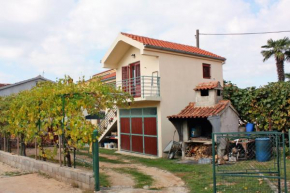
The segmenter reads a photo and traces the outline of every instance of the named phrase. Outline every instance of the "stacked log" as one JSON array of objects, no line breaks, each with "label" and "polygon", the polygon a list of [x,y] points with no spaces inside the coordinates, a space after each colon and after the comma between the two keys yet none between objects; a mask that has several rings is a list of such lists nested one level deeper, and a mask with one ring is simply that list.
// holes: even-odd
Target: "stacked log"
[{"label": "stacked log", "polygon": [[197,144],[188,144],[186,148],[186,149],[185,153],[186,157],[192,157],[197,160],[199,160],[201,158],[211,158],[212,156],[212,147],[211,145]]}]

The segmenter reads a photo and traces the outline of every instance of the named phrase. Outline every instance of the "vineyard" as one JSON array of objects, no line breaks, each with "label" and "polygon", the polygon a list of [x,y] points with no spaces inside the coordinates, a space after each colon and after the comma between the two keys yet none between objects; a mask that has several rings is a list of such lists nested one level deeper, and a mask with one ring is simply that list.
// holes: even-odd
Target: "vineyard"
[{"label": "vineyard", "polygon": [[53,146],[59,151],[60,161],[61,159],[61,152],[63,152],[65,162],[67,160],[69,167],[71,163],[70,152],[94,141],[92,134],[93,130],[98,128],[89,121],[85,120],[85,114],[94,115],[98,115],[102,110],[111,108],[115,105],[122,106],[127,106],[129,100],[133,100],[130,96],[119,89],[115,87],[102,84],[100,80],[92,81],[87,81],[81,79],[75,83],[67,75],[64,79],[60,79],[55,82],[39,82],[38,85],[31,90],[21,92],[17,94],[4,97],[0,97],[0,149],[6,151],[11,152],[11,148],[16,147],[17,154],[25,156],[26,152],[25,150],[26,146],[35,146],[35,158],[45,159],[56,156],[57,150],[53,151],[45,146]]}]

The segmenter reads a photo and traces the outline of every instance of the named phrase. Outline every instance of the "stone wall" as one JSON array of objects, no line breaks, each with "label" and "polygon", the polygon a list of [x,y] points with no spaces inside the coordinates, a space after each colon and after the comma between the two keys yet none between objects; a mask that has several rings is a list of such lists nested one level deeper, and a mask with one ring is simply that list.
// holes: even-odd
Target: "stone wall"
[{"label": "stone wall", "polygon": [[94,181],[93,172],[87,172],[77,169],[70,168],[66,167],[61,167],[57,164],[42,161],[33,159],[28,157],[20,156],[11,154],[6,152],[0,151],[0,161],[14,167],[30,172],[39,172],[44,173],[52,177],[64,182],[72,184],[72,183],[77,184],[80,188],[94,190]]}]

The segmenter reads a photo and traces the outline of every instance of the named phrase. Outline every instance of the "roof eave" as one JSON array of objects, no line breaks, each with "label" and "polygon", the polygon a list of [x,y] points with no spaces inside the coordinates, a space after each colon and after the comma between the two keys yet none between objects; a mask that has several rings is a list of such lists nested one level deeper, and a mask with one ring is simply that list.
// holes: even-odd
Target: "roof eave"
[{"label": "roof eave", "polygon": [[32,81],[42,79],[40,80],[54,82],[54,81],[48,79],[41,76],[38,76],[36,77],[22,81],[14,83],[15,84],[11,84],[3,87],[0,87],[0,90],[2,90],[12,87],[27,83],[27,82],[31,82]]},{"label": "roof eave", "polygon": [[116,76],[108,78],[105,79],[102,79],[101,82],[103,82],[116,79]]},{"label": "roof eave", "polygon": [[189,52],[173,49],[161,47],[159,46],[155,46],[147,44],[145,44],[144,47],[147,48],[162,50],[174,52],[184,54],[195,56],[207,58],[212,59],[218,60],[224,62],[226,61],[226,58],[222,58],[210,56],[200,54]]}]

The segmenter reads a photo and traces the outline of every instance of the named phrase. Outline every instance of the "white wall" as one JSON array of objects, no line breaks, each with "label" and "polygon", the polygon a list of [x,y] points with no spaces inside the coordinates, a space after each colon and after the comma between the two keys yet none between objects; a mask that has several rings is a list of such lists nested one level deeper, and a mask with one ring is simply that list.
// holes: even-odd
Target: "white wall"
[{"label": "white wall", "polygon": [[221,127],[220,132],[238,132],[239,122],[239,118],[235,112],[229,107],[225,111],[221,116]]},{"label": "white wall", "polygon": [[[222,62],[199,59],[190,57],[173,55],[162,53],[159,54],[160,78],[160,87],[161,91],[160,94],[162,99],[160,103],[161,112],[162,132],[162,150],[172,138],[175,129],[173,125],[167,118],[167,116],[179,113],[183,109],[191,102],[195,102],[195,92],[193,89],[201,82],[205,82],[215,80],[220,81],[222,86],[223,81],[222,66]],[[204,79],[202,72],[202,64],[204,63],[211,64],[211,75],[212,79]],[[175,140],[179,140],[177,136]]]}]

